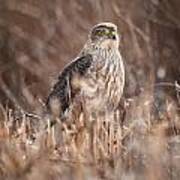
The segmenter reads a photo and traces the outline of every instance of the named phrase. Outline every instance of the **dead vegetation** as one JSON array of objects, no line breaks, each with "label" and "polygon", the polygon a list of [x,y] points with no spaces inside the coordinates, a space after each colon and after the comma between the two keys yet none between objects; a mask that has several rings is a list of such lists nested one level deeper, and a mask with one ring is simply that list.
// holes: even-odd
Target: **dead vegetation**
[{"label": "dead vegetation", "polygon": [[179,115],[176,109],[177,105],[171,99],[167,102],[165,112],[161,115],[161,119],[154,119],[152,108],[153,104],[148,93],[143,92],[137,99],[130,99],[124,103],[124,109],[120,108],[113,116],[106,116],[96,119],[96,121],[89,122],[88,127],[84,122],[84,115],[80,115],[79,119],[73,119],[74,123],[68,124],[56,119],[56,124],[51,126],[50,120],[47,116],[38,117],[31,115],[19,110],[13,111],[2,111],[5,117],[1,120],[0,149],[0,175],[4,180],[17,179],[48,179],[109,179],[151,179],[155,180],[164,179],[178,179],[179,175],[179,158],[180,154],[179,149],[179,132],[180,128],[179,119]]},{"label": "dead vegetation", "polygon": [[[0,112],[0,179],[7,180],[28,180],[32,179],[45,180],[93,179],[112,180],[160,180],[164,179],[171,180],[178,180],[180,175],[180,117],[179,113],[180,101],[180,87],[179,82],[180,68],[179,64],[180,48],[179,44],[180,36],[179,26],[180,22],[179,1],[157,0],[146,1],[142,0],[135,0],[131,2],[123,0],[110,0],[64,1],[58,0],[46,1],[0,0]],[[44,103],[53,80],[66,63],[76,56],[84,43],[89,30],[92,26],[101,21],[111,21],[118,25],[121,37],[121,43],[120,48],[123,55],[126,69],[126,85],[123,99],[118,110],[112,115],[105,115],[90,123],[86,122],[86,114],[77,116],[76,111],[71,115],[69,123],[63,123],[57,118],[52,119],[44,114]],[[51,120],[56,121],[55,125],[51,127]]]}]

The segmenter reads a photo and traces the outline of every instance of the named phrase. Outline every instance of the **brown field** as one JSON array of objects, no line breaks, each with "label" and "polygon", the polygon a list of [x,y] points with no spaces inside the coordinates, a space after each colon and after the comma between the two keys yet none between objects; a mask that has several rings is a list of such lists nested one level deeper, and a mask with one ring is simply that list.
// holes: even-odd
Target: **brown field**
[{"label": "brown field", "polygon": [[[179,180],[180,174],[180,45],[180,2],[176,0],[135,0],[131,1],[125,0],[79,0],[75,1],[71,0],[43,0],[0,0],[0,180],[81,180],[89,180],[93,179],[102,180]],[[110,117],[102,117],[87,126],[83,125],[86,120],[84,114],[80,118],[70,117],[76,124],[66,124],[57,119],[55,126],[51,127],[50,121],[44,112],[44,103],[51,88],[59,73],[65,65],[78,54],[86,40],[90,28],[101,21],[110,21],[118,25],[121,38],[120,49],[123,57],[126,70],[126,83],[123,97],[118,110]]]}]

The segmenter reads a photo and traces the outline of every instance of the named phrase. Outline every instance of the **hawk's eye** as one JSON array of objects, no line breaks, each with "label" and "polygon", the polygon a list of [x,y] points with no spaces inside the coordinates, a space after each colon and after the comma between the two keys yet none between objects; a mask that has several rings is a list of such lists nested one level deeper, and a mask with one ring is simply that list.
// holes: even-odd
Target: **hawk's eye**
[{"label": "hawk's eye", "polygon": [[115,36],[116,34],[116,33],[113,29],[112,32],[111,30],[109,34],[112,36]]},{"label": "hawk's eye", "polygon": [[97,30],[95,34],[99,36],[102,36],[107,34],[107,32],[103,29],[99,30]]}]

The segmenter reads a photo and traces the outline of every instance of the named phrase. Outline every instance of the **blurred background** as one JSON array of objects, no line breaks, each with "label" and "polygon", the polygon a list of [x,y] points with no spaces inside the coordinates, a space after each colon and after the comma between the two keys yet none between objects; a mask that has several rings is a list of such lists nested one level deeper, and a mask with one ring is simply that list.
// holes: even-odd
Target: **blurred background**
[{"label": "blurred background", "polygon": [[[30,118],[23,113],[18,118],[11,114],[11,109],[19,109],[28,112],[41,115],[44,108],[44,103],[52,86],[56,80],[58,75],[65,65],[77,56],[85,43],[90,29],[96,24],[103,21],[109,21],[117,24],[119,31],[120,39],[120,50],[124,61],[126,72],[126,82],[121,112],[122,117],[118,119],[121,125],[116,128],[120,131],[120,138],[115,139],[121,144],[116,143],[120,151],[120,156],[110,156],[107,167],[107,157],[100,163],[98,168],[90,165],[84,166],[84,163],[80,169],[89,179],[94,179],[95,171],[98,175],[96,179],[112,179],[112,175],[117,177],[113,179],[134,180],[149,179],[151,180],[172,179],[178,180],[180,176],[180,117],[179,113],[180,109],[180,12],[180,0],[174,0],[75,0],[50,0],[0,0],[0,121],[0,142],[3,141],[0,145],[0,156],[2,166],[0,172],[0,177],[4,172],[4,177],[12,175],[11,179],[15,179],[17,170],[17,178],[18,180],[22,172],[26,177],[26,171],[21,166],[17,167],[16,158],[20,158],[22,153],[31,150],[29,143],[31,138],[27,135],[31,130],[38,137],[39,131],[26,127]],[[69,179],[73,179],[71,173],[73,167],[69,162],[70,171],[65,171],[59,163],[59,160],[56,167],[52,166],[52,160],[48,161],[48,165],[41,162],[46,162],[47,155],[40,152],[38,156],[42,156],[43,161],[36,160],[31,163],[27,163],[27,167],[35,168],[33,172],[30,168],[29,173],[33,175],[28,179],[52,179],[57,174],[62,170],[61,175],[68,174]],[[17,146],[16,150],[6,150],[4,140],[5,134],[8,140],[10,140]],[[74,164],[74,172],[79,171],[76,164]],[[11,158],[15,165],[9,166]],[[20,145],[20,156],[16,153]],[[34,159],[34,154],[30,153],[29,157]],[[16,133],[11,133],[12,129],[15,129]],[[18,124],[17,119],[23,122]],[[52,137],[54,144],[54,136],[52,132]],[[44,122],[44,117],[40,119]],[[38,118],[34,118],[36,123]],[[9,126],[9,121],[13,124]],[[41,145],[36,145],[36,149]],[[24,158],[22,165],[24,168]],[[22,149],[23,142],[25,144]],[[46,176],[49,172],[50,176]]]},{"label": "blurred background", "polygon": [[120,48],[124,61],[126,69],[126,80],[125,97],[130,98],[137,96],[147,88],[159,99],[163,99],[164,93],[169,96],[175,98],[177,94],[174,84],[180,77],[180,13],[179,9],[180,5],[180,0],[131,0],[127,1],[123,0],[85,0],[87,1],[79,0],[68,0],[64,1],[60,0],[45,1],[39,0],[0,0],[0,101],[3,106],[18,106],[26,110],[35,111],[46,99],[48,93],[59,73],[68,62],[75,58],[86,41],[90,29],[97,23],[104,21],[109,21],[118,25],[119,31],[121,38]]}]

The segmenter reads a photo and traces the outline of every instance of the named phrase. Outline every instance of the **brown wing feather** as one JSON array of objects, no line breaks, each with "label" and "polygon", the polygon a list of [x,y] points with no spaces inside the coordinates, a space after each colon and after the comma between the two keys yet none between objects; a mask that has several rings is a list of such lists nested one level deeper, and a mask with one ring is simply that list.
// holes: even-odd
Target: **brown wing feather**
[{"label": "brown wing feather", "polygon": [[63,113],[69,108],[70,104],[73,100],[75,96],[76,95],[74,90],[71,88],[73,88],[71,82],[72,79],[74,75],[76,75],[83,76],[87,71],[90,67],[92,63],[92,56],[88,54],[88,55],[78,58],[65,67],[58,78],[58,81],[54,86],[51,92],[48,97],[46,105],[48,110],[51,111],[51,100],[53,99],[57,99],[60,106],[60,112]]}]

